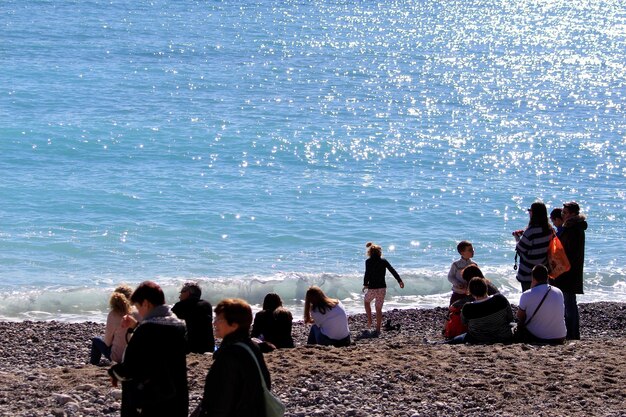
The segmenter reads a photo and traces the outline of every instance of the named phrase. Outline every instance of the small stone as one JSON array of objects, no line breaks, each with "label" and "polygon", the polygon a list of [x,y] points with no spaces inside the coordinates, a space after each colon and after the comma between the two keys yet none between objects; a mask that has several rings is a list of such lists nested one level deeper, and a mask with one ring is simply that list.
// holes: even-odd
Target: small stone
[{"label": "small stone", "polygon": [[120,389],[114,389],[110,391],[110,396],[119,401],[122,397],[122,390]]},{"label": "small stone", "polygon": [[73,401],[75,400],[70,396],[65,394],[55,394],[54,397],[58,405],[64,405]]}]

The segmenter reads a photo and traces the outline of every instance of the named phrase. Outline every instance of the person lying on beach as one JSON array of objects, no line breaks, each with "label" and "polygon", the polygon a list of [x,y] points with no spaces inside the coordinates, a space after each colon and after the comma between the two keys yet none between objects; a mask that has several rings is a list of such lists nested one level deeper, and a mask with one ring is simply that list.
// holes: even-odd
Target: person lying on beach
[{"label": "person lying on beach", "polygon": [[368,328],[372,327],[371,306],[371,302],[375,300],[376,320],[376,334],[380,333],[383,315],[382,310],[386,293],[386,281],[385,279],[386,271],[389,270],[399,284],[400,288],[404,288],[404,284],[400,276],[397,272],[386,259],[382,257],[382,248],[378,245],[368,242],[366,245],[368,258],[365,263],[365,271],[363,285],[363,291],[366,292],[364,299],[364,303],[367,319]]},{"label": "person lying on beach", "polygon": [[309,344],[314,344],[339,347],[349,346],[351,342],[347,315],[342,303],[338,300],[329,298],[318,286],[311,286],[307,291],[305,296],[304,315],[304,322],[312,324],[307,342]]},{"label": "person lying on beach", "polygon": [[[252,327],[251,336],[259,339],[272,349],[273,348],[294,348],[294,342],[291,334],[293,317],[290,311],[283,307],[282,300],[278,294],[274,293],[268,293],[265,297],[263,303],[263,310],[256,313]],[[264,350],[263,344],[260,349]]]},{"label": "person lying on beach", "polygon": [[512,333],[511,324],[513,321],[513,315],[511,307],[508,301],[502,294],[488,295],[488,287],[484,278],[475,277],[470,280],[468,288],[470,293],[475,300],[464,305],[461,312],[461,318],[463,322],[467,327],[467,332],[455,337],[447,342],[452,344],[465,343],[506,343],[512,341]]}]

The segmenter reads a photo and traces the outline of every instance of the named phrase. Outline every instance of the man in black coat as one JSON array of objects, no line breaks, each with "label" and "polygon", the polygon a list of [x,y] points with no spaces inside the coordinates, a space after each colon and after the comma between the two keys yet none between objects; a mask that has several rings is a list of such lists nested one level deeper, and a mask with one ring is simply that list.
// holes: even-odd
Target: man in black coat
[{"label": "man in black coat", "polygon": [[109,374],[115,387],[118,381],[122,381],[122,417],[188,417],[188,393],[185,342],[185,324],[174,316],[165,302],[164,294],[159,286],[153,282],[147,281],[140,284],[133,293],[130,300],[137,308],[141,321],[137,322],[131,315],[123,317],[122,326],[128,328],[132,335],[125,351],[123,361],[110,368]]},{"label": "man in black coat", "polygon": [[583,272],[585,241],[585,232],[588,226],[585,215],[580,214],[580,206],[575,202],[569,202],[564,204],[562,209],[563,229],[559,238],[563,246],[571,267],[570,270],[557,277],[552,284],[563,291],[565,307],[565,319],[567,330],[567,339],[580,339],[579,322],[579,315],[576,297],[576,294],[583,294]]},{"label": "man in black coat", "polygon": [[186,283],[181,290],[179,298],[181,300],[173,306],[172,310],[177,317],[185,321],[187,330],[187,352],[199,353],[214,352],[214,339],[212,323],[212,307],[209,302],[201,299],[201,288],[195,283]]}]

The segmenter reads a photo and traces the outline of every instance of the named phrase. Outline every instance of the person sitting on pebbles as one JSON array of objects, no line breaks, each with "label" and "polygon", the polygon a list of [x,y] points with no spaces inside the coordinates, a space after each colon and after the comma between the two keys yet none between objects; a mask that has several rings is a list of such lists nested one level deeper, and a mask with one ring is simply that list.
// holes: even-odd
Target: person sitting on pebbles
[{"label": "person sitting on pebbles", "polygon": [[275,293],[268,293],[265,297],[263,303],[263,310],[256,313],[252,327],[251,336],[262,341],[260,348],[264,351],[270,351],[276,348],[294,348],[294,342],[292,336],[292,324],[293,318],[291,312],[283,307],[283,302],[279,295]]},{"label": "person sitting on pebbles", "polygon": [[511,307],[509,302],[502,294],[488,295],[488,286],[485,278],[475,277],[470,280],[468,287],[470,294],[474,297],[475,301],[466,303],[461,310],[461,319],[467,326],[467,332],[455,337],[447,342],[451,344],[468,343],[484,344],[487,343],[507,343],[512,341],[513,335],[511,325],[514,319]]},{"label": "person sitting on pebbles", "polygon": [[132,288],[127,285],[119,285],[111,295],[109,301],[110,310],[107,317],[104,337],[93,337],[90,357],[90,364],[99,366],[102,355],[110,361],[118,363],[122,361],[123,355],[127,345],[126,334],[127,329],[123,328],[121,324],[124,316],[128,314],[134,314],[136,319],[138,317],[129,300],[133,292]]},{"label": "person sitting on pebbles", "polygon": [[342,303],[337,299],[330,299],[318,286],[311,286],[307,291],[305,296],[304,315],[304,322],[312,324],[308,338],[307,344],[313,344],[340,347],[349,346],[351,342],[347,315]]}]

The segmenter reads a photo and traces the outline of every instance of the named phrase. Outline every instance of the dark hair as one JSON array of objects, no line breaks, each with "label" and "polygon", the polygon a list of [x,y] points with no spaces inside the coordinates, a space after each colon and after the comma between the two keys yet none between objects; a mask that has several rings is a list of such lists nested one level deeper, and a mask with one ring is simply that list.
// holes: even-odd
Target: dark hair
[{"label": "dark hair", "polygon": [[474,264],[471,264],[463,269],[462,272],[462,278],[467,282],[468,282],[473,278],[475,277],[484,278],[484,276],[482,272],[478,266]]},{"label": "dark hair", "polygon": [[311,309],[317,309],[321,314],[325,314],[327,310],[329,310],[333,308],[337,305],[339,301],[334,299],[329,298],[319,287],[315,286],[311,286],[307,291],[305,296],[304,315],[304,320],[306,324],[312,322],[312,318],[310,313]]},{"label": "dark hair", "polygon": [[382,257],[382,247],[373,243],[374,242],[367,242],[366,245],[367,251],[367,255],[371,257],[378,257],[378,258]]},{"label": "dark hair", "polygon": [[202,293],[201,289],[197,283],[191,282],[189,282],[184,284],[181,290],[181,293],[186,291],[189,292],[190,296],[200,298]]},{"label": "dark hair", "polygon": [[553,219],[562,219],[562,210],[559,208],[554,208],[550,213],[550,218]]},{"label": "dark hair", "polygon": [[219,302],[215,309],[216,316],[221,314],[228,323],[229,325],[236,324],[238,325],[238,331],[244,332],[248,333],[253,319],[251,307],[245,300],[233,298],[225,299]]},{"label": "dark hair", "polygon": [[151,281],[144,281],[137,287],[131,296],[130,301],[134,304],[141,304],[145,299],[153,305],[157,306],[165,304],[165,299],[163,291],[159,285]]},{"label": "dark hair", "polygon": [[571,202],[564,203],[563,206],[565,208],[571,213],[575,215],[577,215],[580,213],[580,209],[579,205],[575,201],[571,201]]},{"label": "dark hair", "polygon": [[532,277],[538,282],[542,283],[547,282],[548,278],[548,269],[543,265],[538,265],[534,266],[532,270]]},{"label": "dark hair", "polygon": [[262,309],[268,312],[272,312],[283,305],[282,301],[279,295],[275,293],[268,293],[265,297],[264,299]]},{"label": "dark hair", "polygon": [[547,212],[547,209],[544,203],[537,201],[532,204],[530,209],[531,211],[531,216],[527,227],[540,227],[545,233],[551,230],[549,223]]},{"label": "dark hair", "polygon": [[468,286],[470,294],[476,297],[482,297],[487,295],[488,286],[484,278],[475,277],[470,280]]},{"label": "dark hair", "polygon": [[469,247],[473,245],[468,241],[464,240],[460,242],[459,242],[457,246],[457,250],[460,255],[467,247]]},{"label": "dark hair", "polygon": [[273,313],[273,316],[276,321],[281,322],[291,322],[293,321],[293,317],[291,312],[287,309],[281,306],[281,307],[276,308]]}]

